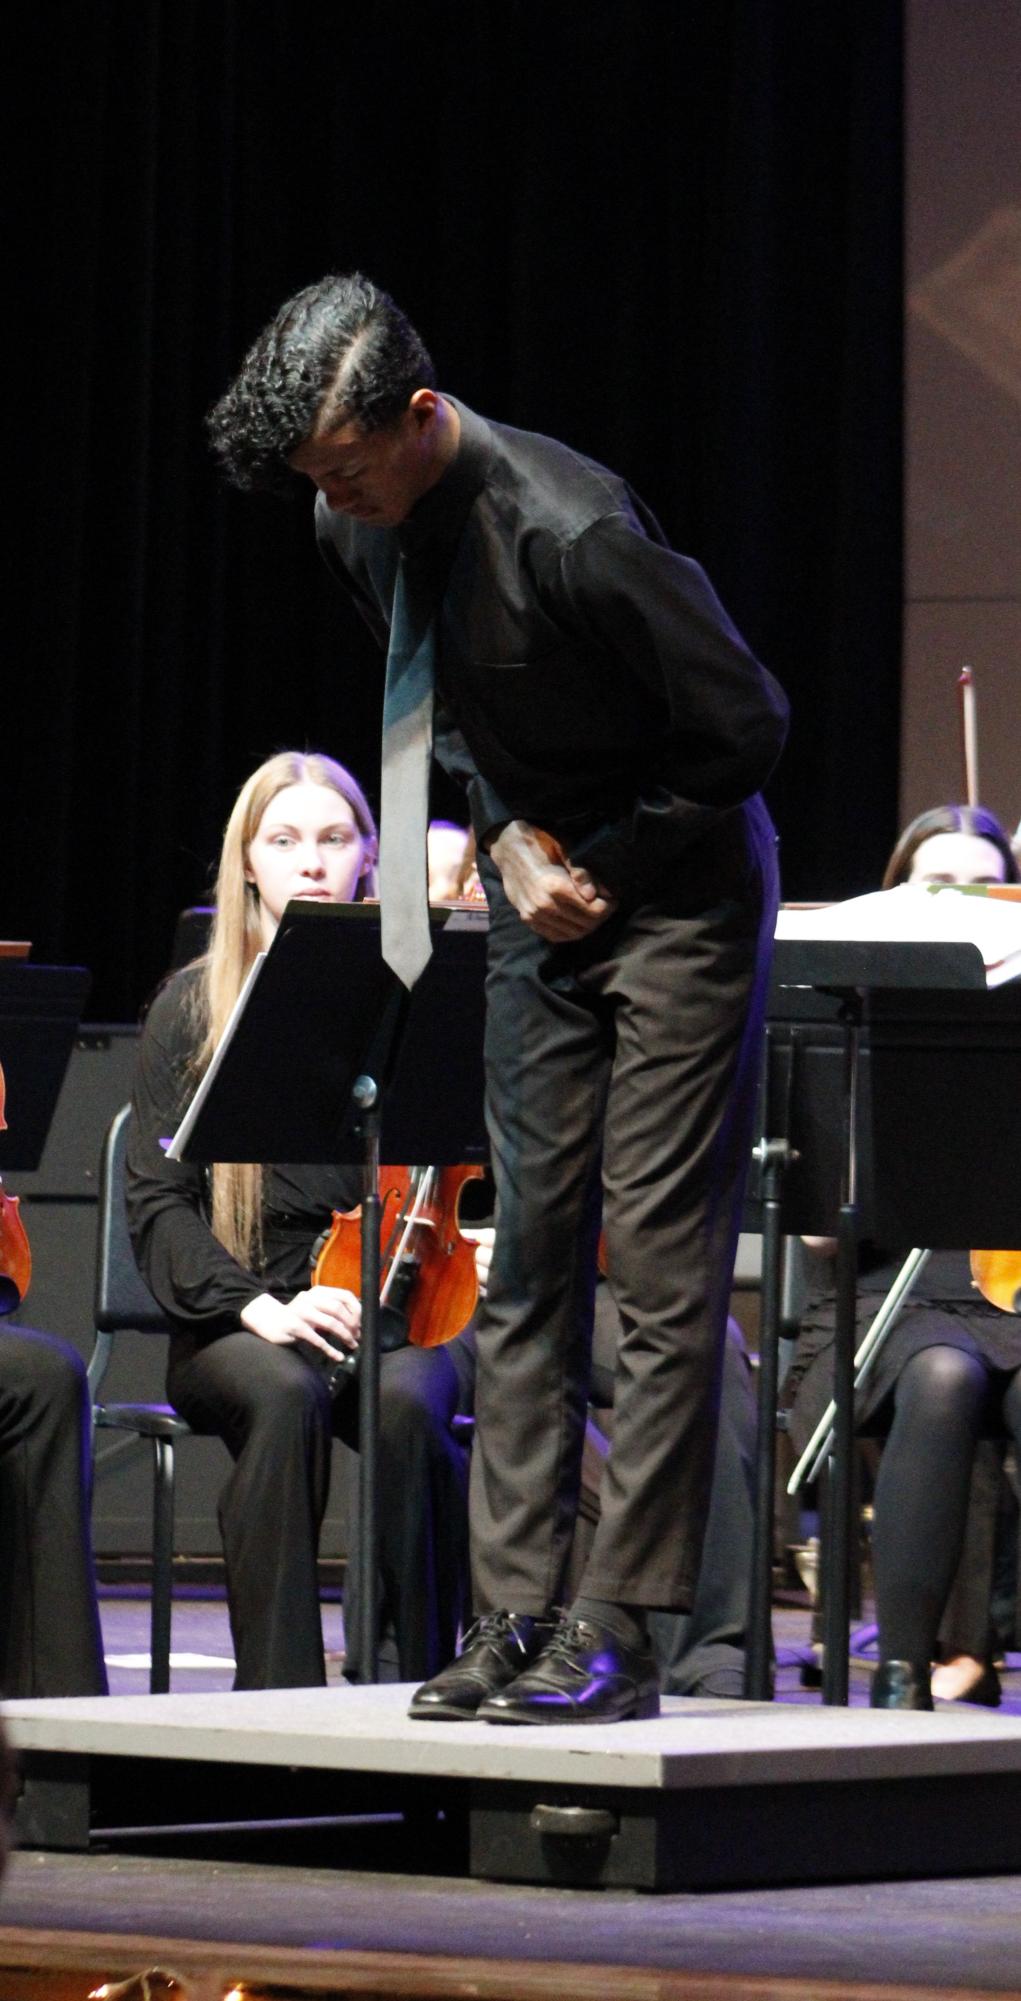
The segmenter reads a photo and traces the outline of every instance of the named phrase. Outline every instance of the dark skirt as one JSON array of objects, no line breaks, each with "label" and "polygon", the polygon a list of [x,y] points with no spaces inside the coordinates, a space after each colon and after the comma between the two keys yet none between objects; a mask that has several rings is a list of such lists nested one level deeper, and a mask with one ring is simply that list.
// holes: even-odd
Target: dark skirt
[{"label": "dark skirt", "polygon": [[[1007,1436],[998,1408],[1006,1376],[1021,1368],[1021,1317],[960,1299],[938,1300],[924,1297],[909,1300],[882,1345],[856,1398],[856,1426],[865,1435],[885,1434],[892,1417],[892,1392],[903,1369],[914,1354],[933,1346],[951,1346],[978,1358],[989,1370],[991,1395],[988,1428],[990,1435]],[[790,1435],[796,1457],[800,1457],[832,1396],[835,1305],[832,1294],[812,1304],[803,1317],[793,1361],[785,1382],[782,1401],[788,1410]],[[862,1341],[886,1294],[870,1287],[858,1294],[857,1343]]]}]

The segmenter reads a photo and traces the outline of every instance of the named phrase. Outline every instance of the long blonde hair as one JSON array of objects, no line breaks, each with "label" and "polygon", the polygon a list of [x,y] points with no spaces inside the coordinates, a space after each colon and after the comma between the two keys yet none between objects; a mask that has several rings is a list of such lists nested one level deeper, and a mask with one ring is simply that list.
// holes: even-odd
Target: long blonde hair
[{"label": "long blonde hair", "polygon": [[[263,940],[258,894],[246,876],[249,848],[268,806],[278,793],[296,783],[311,782],[334,790],[350,807],[373,862],[360,884],[358,894],[375,894],[376,825],[359,783],[347,769],[323,753],[281,751],[259,766],[242,787],[226,825],[215,887],[216,910],[193,1001],[195,1055],[192,1063],[196,1079],[204,1073]],[[262,1210],[264,1168],[258,1163],[215,1163],[212,1169],[212,1230],[217,1239],[246,1269],[259,1269],[263,1255]]]}]

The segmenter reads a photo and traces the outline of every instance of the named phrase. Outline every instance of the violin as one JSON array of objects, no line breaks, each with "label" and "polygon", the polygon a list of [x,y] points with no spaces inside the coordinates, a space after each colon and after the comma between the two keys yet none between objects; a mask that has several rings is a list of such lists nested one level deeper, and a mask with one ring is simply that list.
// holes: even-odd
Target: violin
[{"label": "violin", "polygon": [[[31,1278],[32,1261],[29,1241],[19,1214],[19,1198],[6,1195],[0,1178],[0,1314],[8,1314],[18,1307],[28,1291]],[[3,1069],[0,1065],[0,1132],[8,1129],[4,1114],[6,1091]]]},{"label": "violin", "polygon": [[[407,1338],[414,1346],[433,1347],[453,1339],[467,1325],[479,1298],[473,1243],[460,1234],[459,1202],[466,1182],[483,1178],[484,1168],[476,1164],[451,1167],[381,1167],[379,1172],[380,1222],[380,1306],[399,1307],[407,1319]],[[341,1287],[359,1295],[361,1282],[361,1207],[347,1212],[334,1211],[331,1227],[313,1264],[313,1283]]]},{"label": "violin", "polygon": [[989,1302],[1006,1312],[1021,1313],[1021,1251],[1001,1250],[973,1250],[970,1254],[970,1266],[974,1283]]}]

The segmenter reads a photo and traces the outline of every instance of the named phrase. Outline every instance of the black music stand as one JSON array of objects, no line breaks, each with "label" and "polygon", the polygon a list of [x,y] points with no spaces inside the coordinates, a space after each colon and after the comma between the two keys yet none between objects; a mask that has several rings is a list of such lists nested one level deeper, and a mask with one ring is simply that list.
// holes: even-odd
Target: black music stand
[{"label": "black music stand", "polygon": [[[858,1239],[864,1233],[892,1242],[956,1249],[991,1240],[1009,1247],[1020,1235],[1016,1191],[1021,1173],[1021,982],[988,993],[981,958],[975,945],[950,943],[778,940],[767,1034],[763,1139],[756,1153],[762,1172],[763,1283],[759,1399],[759,1455],[745,1693],[761,1700],[769,1696],[769,1639],[782,1234],[835,1234],[838,1241],[831,1526],[825,1567],[826,1599],[824,1702],[847,1703],[852,1513],[853,1392]],[[818,1045],[822,1024],[828,1062],[828,1113],[821,1114],[810,1062],[798,1060],[805,1039]],[[868,1049],[860,1047],[867,1016]]]},{"label": "black music stand", "polygon": [[85,968],[39,965],[21,960],[0,960],[0,1062],[4,1069],[7,1088],[8,1130],[0,1132],[0,1173],[38,1169],[92,977]]},{"label": "black music stand", "polygon": [[[9,1116],[6,1128],[0,1130],[0,1178],[9,1171],[31,1172],[38,1168],[74,1042],[91,976],[84,968],[41,966],[21,960],[0,960],[0,1065],[4,1073]],[[17,1310],[21,1302],[18,1286],[10,1277],[0,1273],[0,1315]]]},{"label": "black music stand", "polygon": [[270,949],[259,961],[172,1145],[171,1156],[191,1161],[257,1161],[304,1164],[361,1162],[363,1177],[361,1267],[362,1324],[359,1367],[359,1654],[367,1681],[377,1679],[378,1455],[380,1233],[379,1162],[454,1165],[488,1158],[483,1116],[483,991],[488,912],[432,908],[433,957],[409,994],[381,959],[378,905],[297,903],[288,905]]}]

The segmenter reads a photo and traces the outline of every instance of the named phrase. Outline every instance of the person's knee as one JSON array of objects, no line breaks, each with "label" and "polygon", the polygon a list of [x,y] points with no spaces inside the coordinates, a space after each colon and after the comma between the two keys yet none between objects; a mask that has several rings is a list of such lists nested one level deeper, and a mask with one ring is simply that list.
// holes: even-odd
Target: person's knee
[{"label": "person's knee", "polygon": [[445,1453],[449,1448],[452,1434],[450,1418],[424,1401],[408,1385],[396,1385],[383,1392],[380,1403],[380,1438],[382,1451],[397,1464],[424,1459],[438,1452]]},{"label": "person's knee", "polygon": [[915,1413],[929,1413],[933,1417],[962,1415],[980,1406],[986,1391],[987,1379],[981,1361],[963,1350],[949,1346],[928,1346],[910,1357],[903,1369],[897,1391],[897,1403]]},{"label": "person's knee", "polygon": [[324,1376],[287,1348],[278,1351],[281,1366],[260,1370],[258,1378],[246,1385],[247,1428],[250,1435],[268,1436],[277,1440],[307,1436],[311,1433],[330,1434],[332,1409],[330,1394]]},{"label": "person's knee", "polygon": [[59,1412],[64,1421],[87,1411],[89,1398],[85,1366],[78,1351],[57,1336],[18,1327],[7,1327],[1,1335],[0,1364],[7,1382],[48,1413]]},{"label": "person's knee", "polygon": [[384,1359],[389,1365],[382,1370],[380,1401],[380,1449],[392,1477],[414,1477],[414,1470],[459,1461],[464,1451],[452,1432],[452,1420],[457,1407],[457,1376],[442,1350],[424,1351],[408,1349]]}]

